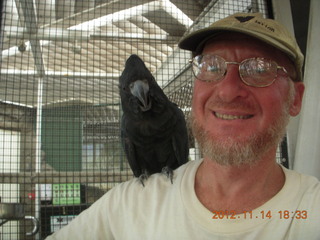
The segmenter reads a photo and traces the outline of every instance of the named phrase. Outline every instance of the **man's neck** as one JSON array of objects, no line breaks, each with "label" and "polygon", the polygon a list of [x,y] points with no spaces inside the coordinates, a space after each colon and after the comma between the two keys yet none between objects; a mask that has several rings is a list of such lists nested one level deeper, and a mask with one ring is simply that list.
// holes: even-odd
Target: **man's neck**
[{"label": "man's neck", "polygon": [[198,198],[203,205],[211,211],[218,210],[228,210],[234,212],[241,213],[244,211],[250,211],[260,206],[272,198],[275,194],[279,192],[283,186],[285,181],[285,176],[280,166],[273,159],[263,159],[254,165],[252,166],[223,166],[218,164],[212,160],[205,158],[199,167],[196,174],[195,185],[195,191]]}]

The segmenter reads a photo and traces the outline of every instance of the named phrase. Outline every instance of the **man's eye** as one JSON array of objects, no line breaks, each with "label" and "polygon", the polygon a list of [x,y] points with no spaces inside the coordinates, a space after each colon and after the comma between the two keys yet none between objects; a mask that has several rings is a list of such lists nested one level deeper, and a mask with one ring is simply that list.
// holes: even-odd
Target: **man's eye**
[{"label": "man's eye", "polygon": [[268,71],[267,70],[266,68],[256,68],[255,71],[257,74],[262,74]]},{"label": "man's eye", "polygon": [[208,72],[214,72],[212,73],[219,72],[220,72],[220,68],[217,66],[208,66],[207,69]]}]

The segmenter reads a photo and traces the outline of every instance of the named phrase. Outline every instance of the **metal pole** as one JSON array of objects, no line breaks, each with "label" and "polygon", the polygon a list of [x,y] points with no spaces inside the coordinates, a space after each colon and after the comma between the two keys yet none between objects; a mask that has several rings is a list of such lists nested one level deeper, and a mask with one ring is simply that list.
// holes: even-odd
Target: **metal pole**
[{"label": "metal pole", "polygon": [[[37,106],[36,127],[36,162],[35,169],[36,173],[40,173],[41,171],[41,136],[42,130],[41,132],[42,120],[42,111],[43,91],[43,77],[38,77]],[[40,220],[41,201],[40,184],[35,184],[35,189],[36,193],[35,200],[35,217]],[[40,239],[39,233],[36,235],[36,239]]]}]

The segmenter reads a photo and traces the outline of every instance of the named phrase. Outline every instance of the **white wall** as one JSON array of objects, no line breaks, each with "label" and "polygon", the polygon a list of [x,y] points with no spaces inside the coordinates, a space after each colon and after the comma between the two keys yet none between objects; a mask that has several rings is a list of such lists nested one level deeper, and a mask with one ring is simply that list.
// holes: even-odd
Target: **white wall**
[{"label": "white wall", "polygon": [[301,172],[315,176],[320,180],[320,70],[319,66],[320,60],[320,49],[319,45],[320,33],[320,29],[319,25],[320,21],[320,0],[310,0],[310,9],[309,26],[305,66],[305,75],[304,80],[306,87],[299,129],[295,156],[294,169]]}]

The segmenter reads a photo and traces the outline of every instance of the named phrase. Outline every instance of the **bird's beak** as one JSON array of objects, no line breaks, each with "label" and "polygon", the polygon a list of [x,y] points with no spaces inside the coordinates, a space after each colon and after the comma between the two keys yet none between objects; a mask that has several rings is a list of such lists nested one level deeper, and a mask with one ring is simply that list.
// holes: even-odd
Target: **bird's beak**
[{"label": "bird's beak", "polygon": [[131,84],[130,89],[131,93],[136,97],[137,97],[140,103],[141,103],[140,107],[143,112],[148,111],[151,107],[151,102],[149,96],[149,85],[147,81],[137,80]]}]

